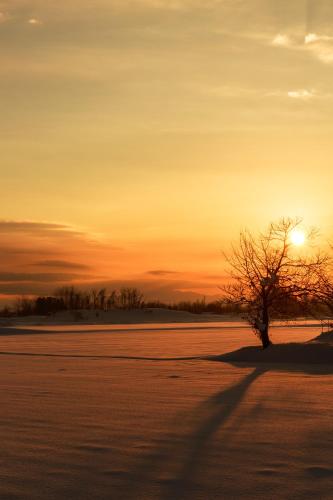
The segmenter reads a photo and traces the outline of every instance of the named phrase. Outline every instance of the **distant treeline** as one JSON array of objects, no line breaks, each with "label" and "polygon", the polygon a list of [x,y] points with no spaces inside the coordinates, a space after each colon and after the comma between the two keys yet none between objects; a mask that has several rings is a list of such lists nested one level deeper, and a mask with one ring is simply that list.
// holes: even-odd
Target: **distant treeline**
[{"label": "distant treeline", "polygon": [[73,286],[64,286],[56,290],[52,296],[46,296],[29,299],[25,297],[18,298],[9,312],[19,316],[38,315],[47,315],[62,311],[70,310],[74,311],[81,310],[94,310],[107,311],[115,309],[137,309],[143,307],[143,294],[136,288],[122,288],[119,290],[112,290],[109,294],[106,288],[98,289],[93,289],[86,291],[78,289]]},{"label": "distant treeline", "polygon": [[62,311],[70,310],[74,311],[83,310],[108,311],[117,309],[128,310],[147,308],[163,308],[172,310],[185,311],[191,312],[197,314],[205,313],[224,314],[237,314],[241,312],[241,307],[238,305],[224,303],[218,300],[210,302],[206,302],[205,298],[193,301],[183,301],[176,303],[166,303],[158,300],[152,301],[145,301],[143,294],[139,289],[128,287],[110,291],[105,288],[99,289],[92,289],[87,291],[81,290],[72,286],[65,286],[57,289],[51,296],[43,296],[35,298],[22,297],[17,299],[11,308],[7,307],[3,308],[0,312],[1,317],[16,316],[43,315],[50,315]]},{"label": "distant treeline", "polygon": [[[204,298],[193,301],[182,301],[175,303],[166,303],[158,300],[145,302],[143,294],[139,289],[128,287],[110,291],[105,288],[85,291],[71,286],[64,286],[56,290],[52,296],[43,296],[35,298],[20,297],[11,308],[7,307],[0,310],[0,317],[40,315],[51,315],[61,311],[74,311],[93,310],[97,311],[128,310],[147,308],[161,308],[180,311],[187,311],[196,314],[208,313],[224,315],[240,315],[246,312],[246,307],[239,304],[231,303],[221,299],[209,302]],[[328,311],[325,306],[317,302],[305,304],[291,299],[284,308],[286,312],[286,318],[309,315],[314,316],[314,311],[320,316],[326,316]]]}]

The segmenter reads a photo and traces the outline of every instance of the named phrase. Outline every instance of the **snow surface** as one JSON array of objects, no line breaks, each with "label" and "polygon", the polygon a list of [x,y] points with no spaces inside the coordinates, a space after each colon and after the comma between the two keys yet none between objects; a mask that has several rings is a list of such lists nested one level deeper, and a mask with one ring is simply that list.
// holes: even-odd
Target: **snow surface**
[{"label": "snow surface", "polygon": [[[253,333],[243,326],[200,324],[147,326],[128,327],[91,325],[86,327],[54,326],[0,328],[0,441],[0,499],[287,499],[332,498],[333,470],[333,365],[326,357],[331,348],[330,341],[308,342],[320,333],[320,328],[305,326],[301,328],[283,327],[272,329],[275,344],[272,350],[260,351]],[[322,349],[314,360],[294,349],[313,351]],[[239,353],[245,353],[247,358],[239,363]]]}]

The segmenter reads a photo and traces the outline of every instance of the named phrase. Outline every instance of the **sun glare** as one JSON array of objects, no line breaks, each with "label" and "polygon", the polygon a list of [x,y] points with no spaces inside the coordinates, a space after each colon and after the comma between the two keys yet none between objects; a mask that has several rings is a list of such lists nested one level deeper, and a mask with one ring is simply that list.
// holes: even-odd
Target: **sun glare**
[{"label": "sun glare", "polygon": [[304,232],[298,229],[296,229],[292,231],[291,236],[291,241],[293,245],[299,246],[303,245],[305,242],[306,237]]}]

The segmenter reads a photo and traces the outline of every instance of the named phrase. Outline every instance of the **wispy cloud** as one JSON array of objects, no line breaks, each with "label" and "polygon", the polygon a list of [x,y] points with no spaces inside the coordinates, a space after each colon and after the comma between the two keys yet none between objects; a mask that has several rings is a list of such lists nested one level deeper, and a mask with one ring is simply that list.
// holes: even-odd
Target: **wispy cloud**
[{"label": "wispy cloud", "polygon": [[288,35],[282,34],[277,34],[273,39],[271,42],[273,46],[282,47],[286,47],[290,46],[292,42]]},{"label": "wispy cloud", "polygon": [[31,18],[27,20],[28,24],[32,25],[33,26],[38,26],[43,24],[41,20],[36,18]]},{"label": "wispy cloud", "polygon": [[0,220],[0,233],[7,233],[11,234],[16,233],[22,233],[40,237],[43,236],[51,236],[55,237],[60,236],[77,236],[81,237],[85,234],[77,230],[68,225],[63,224],[43,222],[25,221],[14,221]]},{"label": "wispy cloud", "polygon": [[[45,291],[51,292],[56,284],[63,282],[72,283],[89,279],[96,279],[96,272],[86,264],[86,260],[97,261],[103,251],[102,245],[90,238],[88,234],[76,230],[69,225],[50,222],[24,221],[0,221],[0,253],[1,257],[0,276],[1,290],[5,293],[11,294],[16,289],[26,290],[28,282],[32,293],[38,293],[41,289],[39,284],[43,284]],[[13,287],[10,283],[14,283],[20,286]],[[85,270],[88,273],[82,274]],[[110,251],[109,247],[106,252]]]},{"label": "wispy cloud", "polygon": [[287,92],[287,96],[290,98],[295,99],[308,100],[316,96],[315,92],[311,90],[304,89],[300,89],[298,90],[292,90]]},{"label": "wispy cloud", "polygon": [[41,267],[51,268],[68,269],[89,269],[90,267],[84,264],[77,263],[64,260],[48,259],[50,260],[42,260],[35,263],[36,266]]},{"label": "wispy cloud", "polygon": [[292,37],[286,34],[276,34],[269,42],[272,46],[298,51],[306,51],[325,64],[333,63],[333,36],[332,36],[310,32],[303,37]]},{"label": "wispy cloud", "polygon": [[12,282],[32,282],[30,283],[38,282],[47,283],[49,284],[61,282],[66,282],[84,278],[84,276],[76,274],[70,273],[28,273],[6,272],[0,272],[0,281],[3,285],[3,283]]},{"label": "wispy cloud", "polygon": [[309,44],[319,42],[329,42],[333,41],[333,37],[331,36],[323,35],[319,35],[315,33],[310,33],[305,36],[304,41],[305,44]]},{"label": "wispy cloud", "polygon": [[304,43],[306,50],[310,51],[311,53],[321,61],[325,63],[333,63],[333,37],[325,35],[321,35],[314,33],[310,33],[305,36]]},{"label": "wispy cloud", "polygon": [[230,99],[231,98],[261,99],[262,97],[289,98],[308,100],[314,98],[331,98],[331,94],[321,92],[314,89],[306,89],[306,88],[286,90],[276,89],[250,88],[228,87],[199,86],[198,90],[201,94],[210,95],[217,97]]},{"label": "wispy cloud", "polygon": [[150,270],[146,273],[155,276],[163,276],[173,274],[179,274],[179,272],[178,271],[168,270]]}]

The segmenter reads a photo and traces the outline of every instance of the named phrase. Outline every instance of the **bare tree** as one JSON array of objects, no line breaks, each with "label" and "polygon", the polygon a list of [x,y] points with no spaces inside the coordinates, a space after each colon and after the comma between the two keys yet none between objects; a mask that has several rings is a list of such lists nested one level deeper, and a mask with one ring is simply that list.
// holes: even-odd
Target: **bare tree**
[{"label": "bare tree", "polygon": [[95,310],[99,309],[98,308],[98,290],[94,289],[93,288],[90,292],[92,307]]},{"label": "bare tree", "polygon": [[98,295],[98,301],[99,309],[103,311],[105,310],[106,294],[106,288],[103,288],[99,290]]},{"label": "bare tree", "polygon": [[112,290],[108,297],[106,304],[107,310],[111,310],[116,308],[118,303],[118,294],[117,290]]},{"label": "bare tree", "polygon": [[[241,232],[238,246],[232,246],[231,256],[226,256],[230,268],[231,284],[221,287],[225,302],[242,304],[245,309],[246,316],[256,335],[260,338],[263,348],[267,348],[271,343],[269,335],[269,328],[272,316],[283,315],[286,309],[286,304],[292,300],[300,300],[316,292],[318,284],[318,274],[325,266],[328,260],[327,256],[320,254],[301,256],[292,243],[292,233],[302,223],[301,219],[282,219],[276,223],[271,223],[267,231],[256,236],[247,231]],[[316,233],[312,230],[308,235],[308,241],[313,240]]]},{"label": "bare tree", "polygon": [[[315,295],[315,307],[324,305],[327,314],[328,312],[331,317],[333,313],[333,262],[331,258],[327,265],[322,267],[318,269],[317,274],[318,279],[317,283],[317,287]],[[333,253],[333,246],[332,244],[330,244],[330,249]],[[330,326],[332,323],[330,320]]]},{"label": "bare tree", "polygon": [[15,303],[14,308],[15,313],[19,316],[27,316],[32,314],[33,312],[33,301],[30,299],[24,296],[21,297],[16,299]]},{"label": "bare tree", "polygon": [[143,294],[136,288],[127,287],[125,288],[121,288],[120,291],[119,296],[119,300],[120,308],[127,309],[137,309],[142,307],[143,301]]}]

